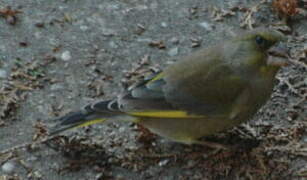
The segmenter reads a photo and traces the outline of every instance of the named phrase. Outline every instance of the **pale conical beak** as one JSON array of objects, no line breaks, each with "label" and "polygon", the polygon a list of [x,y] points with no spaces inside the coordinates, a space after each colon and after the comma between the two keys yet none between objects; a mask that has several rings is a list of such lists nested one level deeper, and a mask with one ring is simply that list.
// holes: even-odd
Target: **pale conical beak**
[{"label": "pale conical beak", "polygon": [[288,57],[289,58],[288,50],[285,45],[286,44],[280,43],[276,44],[278,45],[273,46],[268,50],[268,54],[269,56],[267,62],[268,65],[277,66],[285,66],[289,65]]}]

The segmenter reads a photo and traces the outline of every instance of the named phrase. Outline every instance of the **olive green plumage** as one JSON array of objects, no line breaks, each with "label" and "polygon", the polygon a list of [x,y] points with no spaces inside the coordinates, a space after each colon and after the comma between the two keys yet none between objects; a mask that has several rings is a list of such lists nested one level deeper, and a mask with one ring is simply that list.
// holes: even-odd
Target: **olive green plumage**
[{"label": "olive green plumage", "polygon": [[198,138],[216,133],[239,124],[251,118],[263,104],[267,101],[271,94],[274,84],[274,78],[282,63],[268,62],[267,53],[270,48],[284,38],[282,34],[276,31],[267,29],[258,29],[227,41],[222,42],[209,48],[199,50],[169,66],[163,71],[145,79],[127,90],[116,98],[109,101],[102,101],[88,105],[80,111],[69,114],[61,118],[59,123],[52,129],[51,135],[71,128],[105,121],[106,120],[119,120],[130,121],[141,124],[149,129],[153,132],[175,141],[190,144],[196,142]]}]

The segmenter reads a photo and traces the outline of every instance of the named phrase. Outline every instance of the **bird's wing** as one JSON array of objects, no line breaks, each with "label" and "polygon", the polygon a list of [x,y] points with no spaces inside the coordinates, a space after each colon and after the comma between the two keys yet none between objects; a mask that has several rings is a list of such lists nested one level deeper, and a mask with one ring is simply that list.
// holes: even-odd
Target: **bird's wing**
[{"label": "bird's wing", "polygon": [[168,102],[163,91],[164,86],[166,85],[166,81],[164,79],[164,75],[162,71],[150,77],[145,78],[144,80],[131,87],[123,94],[118,98],[118,105],[120,110],[132,115],[139,116],[158,116],[158,112],[160,115],[178,111],[172,104]]},{"label": "bird's wing", "polygon": [[[195,93],[191,83],[183,82],[172,84],[169,83],[165,74],[161,72],[151,77],[146,79],[127,91],[124,95],[119,98],[117,102],[120,110],[132,115],[137,116],[159,118],[202,118],[214,114],[219,114],[227,110],[223,108],[227,106],[223,101],[219,102],[223,95],[228,99],[232,101],[236,99],[243,90],[246,85],[247,84],[234,74],[227,66],[220,66],[206,74],[206,77],[196,77],[192,83],[200,83],[200,93]],[[227,90],[223,93],[219,89],[227,87],[227,83],[231,89]],[[214,102],[214,97],[210,97],[206,98],[206,96],[218,96]],[[190,86],[192,87],[185,87]]]}]

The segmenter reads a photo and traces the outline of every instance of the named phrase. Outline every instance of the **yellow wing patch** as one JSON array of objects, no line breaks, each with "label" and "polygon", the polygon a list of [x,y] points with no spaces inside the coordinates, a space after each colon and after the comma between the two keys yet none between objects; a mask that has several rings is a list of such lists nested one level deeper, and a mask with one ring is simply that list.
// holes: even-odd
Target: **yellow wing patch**
[{"label": "yellow wing patch", "polygon": [[155,81],[163,78],[164,74],[163,72],[162,72],[158,74],[149,81],[148,80],[147,84],[151,83]]},{"label": "yellow wing patch", "polygon": [[155,118],[204,118],[204,116],[198,115],[189,114],[185,111],[144,111],[142,112],[128,112],[127,114],[134,116],[148,117]]},{"label": "yellow wing patch", "polygon": [[75,127],[71,127],[73,128],[76,128],[88,126],[94,124],[101,123],[107,120],[108,119],[93,119],[95,120],[91,120],[83,123]]}]

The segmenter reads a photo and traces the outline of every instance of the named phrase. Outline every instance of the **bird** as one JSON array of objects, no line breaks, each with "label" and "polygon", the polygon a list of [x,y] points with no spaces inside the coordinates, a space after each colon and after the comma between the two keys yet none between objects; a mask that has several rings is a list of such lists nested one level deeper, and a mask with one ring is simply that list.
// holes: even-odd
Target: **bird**
[{"label": "bird", "polygon": [[148,129],[153,133],[175,142],[186,144],[203,144],[209,147],[217,147],[217,143],[198,140],[201,138],[221,132],[247,121],[266,103],[273,91],[276,81],[275,76],[280,68],[288,64],[286,58],[270,58],[272,53],[283,54],[285,48],[279,48],[279,44],[285,41],[286,37],[276,30],[265,28],[259,28],[220,42],[210,47],[197,50],[189,55],[183,57],[163,70],[146,77],[125,90],[116,97],[91,103],[76,111],[67,114],[55,120],[56,124],[50,129],[49,135],[52,136],[70,129],[108,121],[123,121],[136,123]]}]

